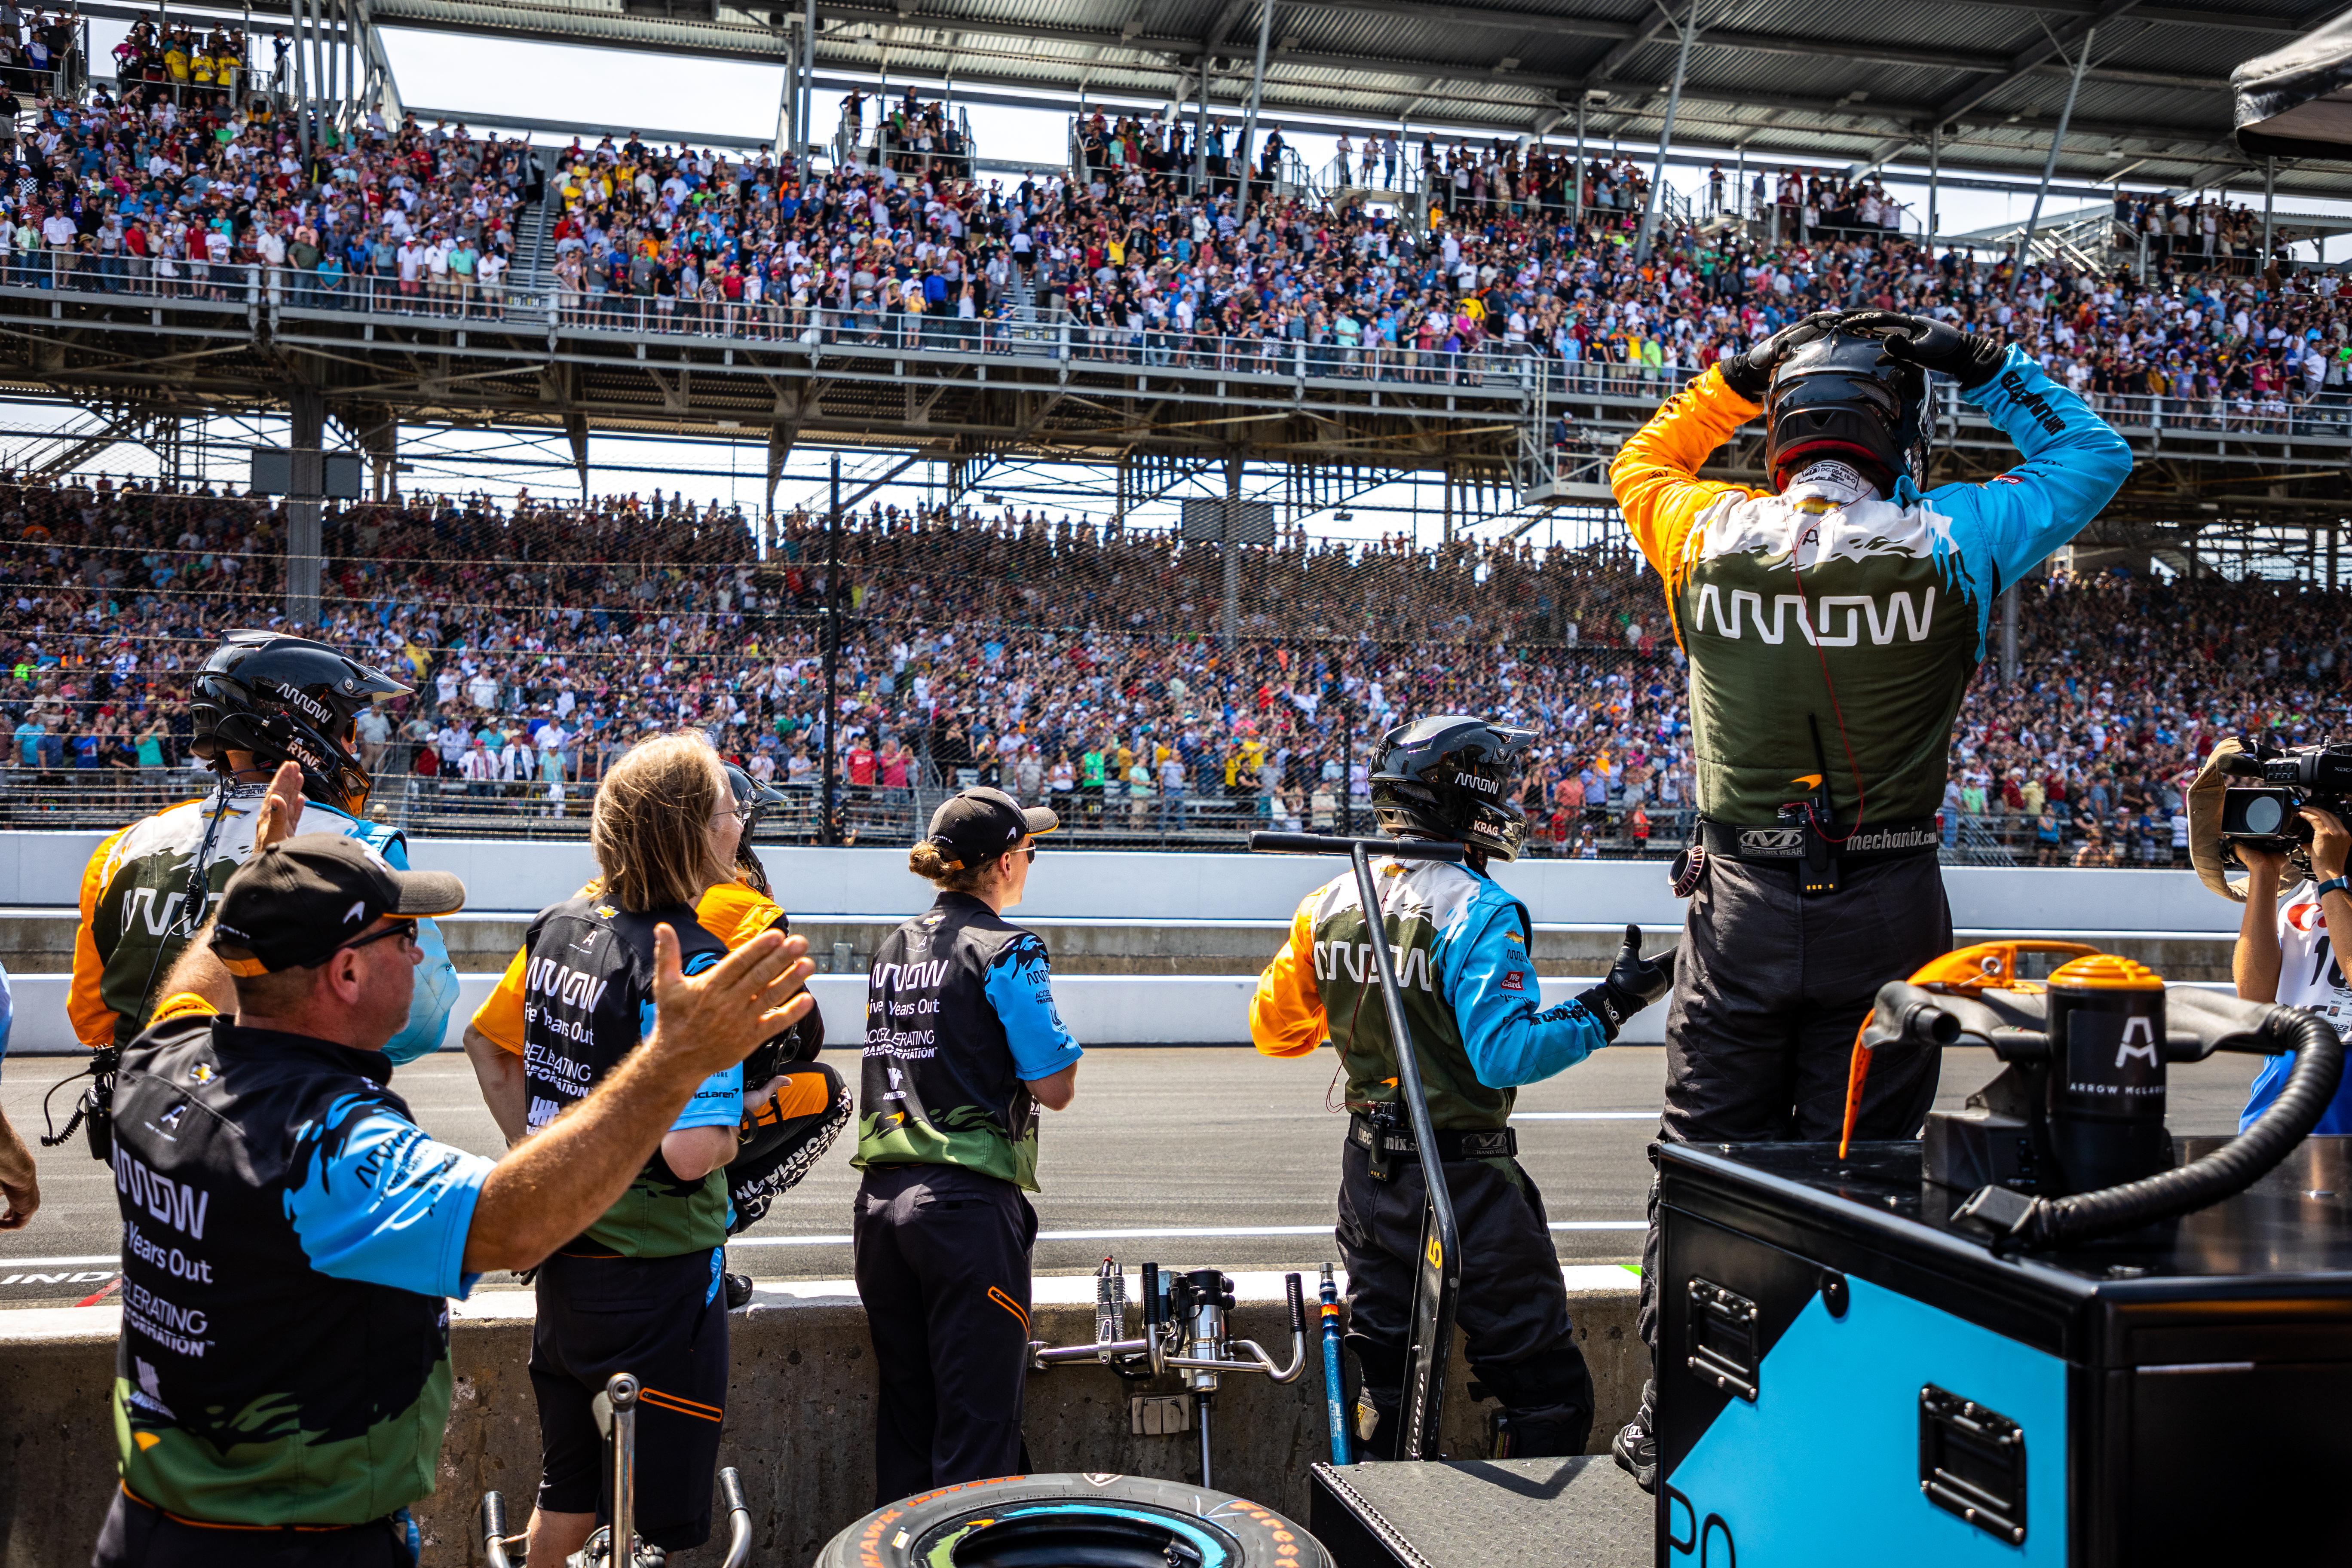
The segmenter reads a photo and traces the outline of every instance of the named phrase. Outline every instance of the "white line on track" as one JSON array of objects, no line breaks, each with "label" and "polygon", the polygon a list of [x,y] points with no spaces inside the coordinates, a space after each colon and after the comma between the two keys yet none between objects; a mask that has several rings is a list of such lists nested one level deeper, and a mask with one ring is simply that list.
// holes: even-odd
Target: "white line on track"
[{"label": "white line on track", "polygon": [[[1118,1228],[1086,1230],[1040,1231],[1036,1240],[1063,1242],[1140,1239],[1229,1238],[1330,1236],[1331,1224],[1296,1226],[1215,1227]],[[85,1268],[120,1264],[118,1254],[69,1257],[0,1258],[0,1271]],[[854,1238],[845,1233],[805,1236],[751,1236],[733,1237],[727,1245],[733,1248],[848,1246]],[[1631,1231],[1645,1229],[1646,1222],[1638,1219],[1550,1222],[1552,1231]]]},{"label": "white line on track", "polygon": [[1658,1121],[1659,1113],[1655,1111],[1562,1111],[1548,1112],[1514,1110],[1512,1121]]}]

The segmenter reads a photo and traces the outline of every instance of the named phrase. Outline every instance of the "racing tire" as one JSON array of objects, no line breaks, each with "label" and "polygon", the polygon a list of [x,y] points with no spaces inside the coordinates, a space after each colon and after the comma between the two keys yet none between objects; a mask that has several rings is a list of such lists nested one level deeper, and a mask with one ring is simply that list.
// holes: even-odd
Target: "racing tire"
[{"label": "racing tire", "polygon": [[1246,1500],[1176,1480],[1101,1474],[1040,1474],[970,1482],[923,1493],[876,1510],[834,1537],[813,1568],[1333,1568],[1332,1560],[1314,1536],[1281,1514]]}]

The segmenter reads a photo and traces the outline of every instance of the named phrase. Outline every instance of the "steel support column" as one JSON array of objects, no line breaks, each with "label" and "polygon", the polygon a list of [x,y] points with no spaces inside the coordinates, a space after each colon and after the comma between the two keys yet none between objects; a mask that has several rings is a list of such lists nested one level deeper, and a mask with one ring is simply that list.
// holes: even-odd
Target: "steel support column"
[{"label": "steel support column", "polygon": [[313,629],[319,625],[323,547],[322,533],[323,498],[316,489],[320,468],[316,455],[322,447],[326,411],[323,396],[312,388],[297,386],[290,400],[291,442],[295,453],[313,453],[311,463],[295,462],[296,485],[302,488],[306,477],[311,479],[310,494],[291,494],[287,498],[286,584],[285,613],[289,620]]},{"label": "steel support column", "polygon": [[2273,237],[2275,156],[2266,156],[2264,160],[2263,260],[2265,270],[2274,266]]},{"label": "steel support column", "polygon": [[1664,173],[1697,21],[1700,0],[1692,0],[1685,19],[1658,144],[1654,173],[1636,249],[1636,265],[1646,263],[1650,254],[1664,185]]},{"label": "steel support column", "polygon": [[803,18],[799,122],[801,141],[798,173],[805,179],[807,160],[814,142],[814,37],[816,30],[816,0],[806,0]]},{"label": "steel support column", "polygon": [[1238,636],[1239,548],[1235,536],[1235,516],[1242,495],[1242,482],[1245,456],[1244,449],[1235,447],[1225,457],[1225,507],[1221,530],[1220,546],[1223,574],[1223,597],[1220,626],[1221,645],[1229,653],[1236,647]]},{"label": "steel support column", "polygon": [[1939,199],[1941,125],[1931,128],[1930,142],[1930,174],[1928,190],[1927,237],[1931,247],[1939,230]]},{"label": "steel support column", "polygon": [[2012,584],[2003,591],[2000,598],[2000,652],[2001,679],[2004,686],[2014,687],[2019,678],[2018,627],[2018,590]]},{"label": "steel support column", "polygon": [[822,733],[822,797],[819,826],[821,843],[836,846],[840,841],[837,765],[839,752],[838,657],[840,640],[841,566],[840,551],[842,519],[839,455],[831,459],[830,497],[826,532],[826,581],[823,653],[823,679],[825,696],[825,714]]},{"label": "steel support column", "polygon": [[2043,205],[2093,47],[2096,29],[2088,28],[2077,45],[2074,67],[2060,118],[2053,132],[2045,164],[2030,214],[2028,225],[2020,238],[2010,290],[2012,301],[2017,296]]},{"label": "steel support column", "polygon": [[1268,45],[1273,0],[1263,0],[1260,25],[1251,90],[1240,148],[1243,162],[1235,216],[1236,225],[1245,224],[1252,163],[1255,154],[1255,133],[1259,113]]}]

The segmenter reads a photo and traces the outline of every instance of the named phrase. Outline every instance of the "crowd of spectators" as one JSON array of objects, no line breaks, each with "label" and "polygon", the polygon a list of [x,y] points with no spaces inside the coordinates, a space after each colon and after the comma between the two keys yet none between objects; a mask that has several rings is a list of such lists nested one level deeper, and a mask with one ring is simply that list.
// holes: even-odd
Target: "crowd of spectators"
[{"label": "crowd of spectators", "polygon": [[[537,194],[540,166],[523,142],[472,135],[462,123],[423,125],[411,117],[394,130],[374,112],[352,128],[320,122],[306,161],[297,126],[273,110],[269,94],[237,92],[235,41],[194,43],[180,35],[138,45],[136,58],[171,61],[167,67],[142,64],[119,97],[100,89],[79,103],[44,99],[16,144],[16,175],[0,196],[0,274],[14,283],[244,300],[256,266],[269,269],[296,303],[338,302],[367,289],[383,308],[444,313],[499,300],[521,206]],[[177,75],[190,48],[214,79],[184,90]]]},{"label": "crowd of spectators", "polygon": [[[845,529],[835,766],[851,806],[906,806],[910,790],[984,780],[1057,805],[1076,832],[1149,837],[1265,824],[1329,826],[1366,801],[1369,751],[1388,725],[1433,710],[1470,710],[1533,727],[1540,737],[1523,790],[1539,854],[1637,854],[1679,844],[1692,803],[1691,739],[1680,664],[1654,579],[1628,550],[1463,542],[1418,551],[1401,539],[1352,546],[1293,535],[1248,560],[1234,648],[1219,637],[1221,562],[1165,534],[1029,513],[907,512],[879,507]],[[801,804],[779,822],[810,821],[828,734],[818,611],[828,591],[821,519],[782,513],[761,533],[739,513],[656,496],[570,505],[451,497],[345,507],[330,520],[323,637],[415,684],[362,727],[367,761],[398,786],[500,811],[572,815],[613,756],[645,731],[690,723]],[[2027,588],[2018,686],[1981,677],[1955,729],[1947,833],[1955,848],[2049,862],[2173,864],[2182,779],[2221,734],[2294,741],[2345,731],[2346,596],[2294,584],[2058,574]],[[0,720],[12,733],[13,805],[105,805],[86,769],[153,782],[188,759],[187,674],[232,626],[280,624],[282,519],[268,503],[194,488],[0,484]]]}]

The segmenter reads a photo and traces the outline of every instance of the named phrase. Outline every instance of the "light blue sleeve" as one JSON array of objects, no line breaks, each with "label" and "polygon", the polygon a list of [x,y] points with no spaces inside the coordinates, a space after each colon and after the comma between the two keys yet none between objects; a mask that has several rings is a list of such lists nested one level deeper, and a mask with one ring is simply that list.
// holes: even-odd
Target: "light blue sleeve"
[{"label": "light blue sleeve", "polygon": [[1528,928],[1524,911],[1513,901],[1489,905],[1483,901],[1471,911],[1463,938],[1446,944],[1439,961],[1445,988],[1468,1058],[1479,1081],[1490,1088],[1509,1088],[1538,1081],[1569,1068],[1610,1042],[1601,1022],[1580,1004],[1570,1000],[1548,1010],[1542,1007],[1538,981],[1526,944]]},{"label": "light blue sleeve", "polygon": [[[741,1120],[742,1071],[740,1063],[705,1079],[690,1098],[671,1131],[713,1126],[737,1127]],[[706,952],[691,955],[682,966],[684,974],[699,974],[719,962],[720,954]],[[655,1022],[655,1006],[649,999],[640,1004],[641,1039],[651,1036]]]},{"label": "light blue sleeve", "polygon": [[1047,953],[1042,942],[1031,934],[1016,940],[989,969],[983,989],[1005,1029],[1017,1076],[1029,1082],[1047,1079],[1075,1064],[1082,1058],[1083,1049],[1060,1018],[1053,997]]},{"label": "light blue sleeve", "polygon": [[[420,920],[416,940],[423,955],[417,967],[407,1023],[384,1047],[384,1054],[396,1065],[404,1064],[441,1048],[450,1016],[458,999],[458,981],[443,936],[435,920]],[[404,836],[369,824],[353,824],[353,835],[365,840],[396,870],[409,869]]]},{"label": "light blue sleeve", "polygon": [[478,1277],[462,1273],[462,1261],[475,1206],[494,1161],[436,1142],[392,1109],[372,1099],[350,1096],[329,1108],[323,1121],[297,1128],[295,1167],[301,1179],[286,1195],[285,1211],[312,1267],[330,1277],[372,1283],[425,1295],[464,1298]]},{"label": "light blue sleeve", "polygon": [[1941,486],[1926,496],[1932,508],[1951,519],[1954,548],[1969,565],[1990,564],[1996,577],[1978,593],[1979,657],[1995,592],[2018,581],[2086,526],[2115,495],[2132,469],[2133,457],[2126,442],[2074,393],[2050,379],[2021,348],[2012,344],[1995,377],[1963,395],[2008,435],[2025,459],[1990,481]]}]

